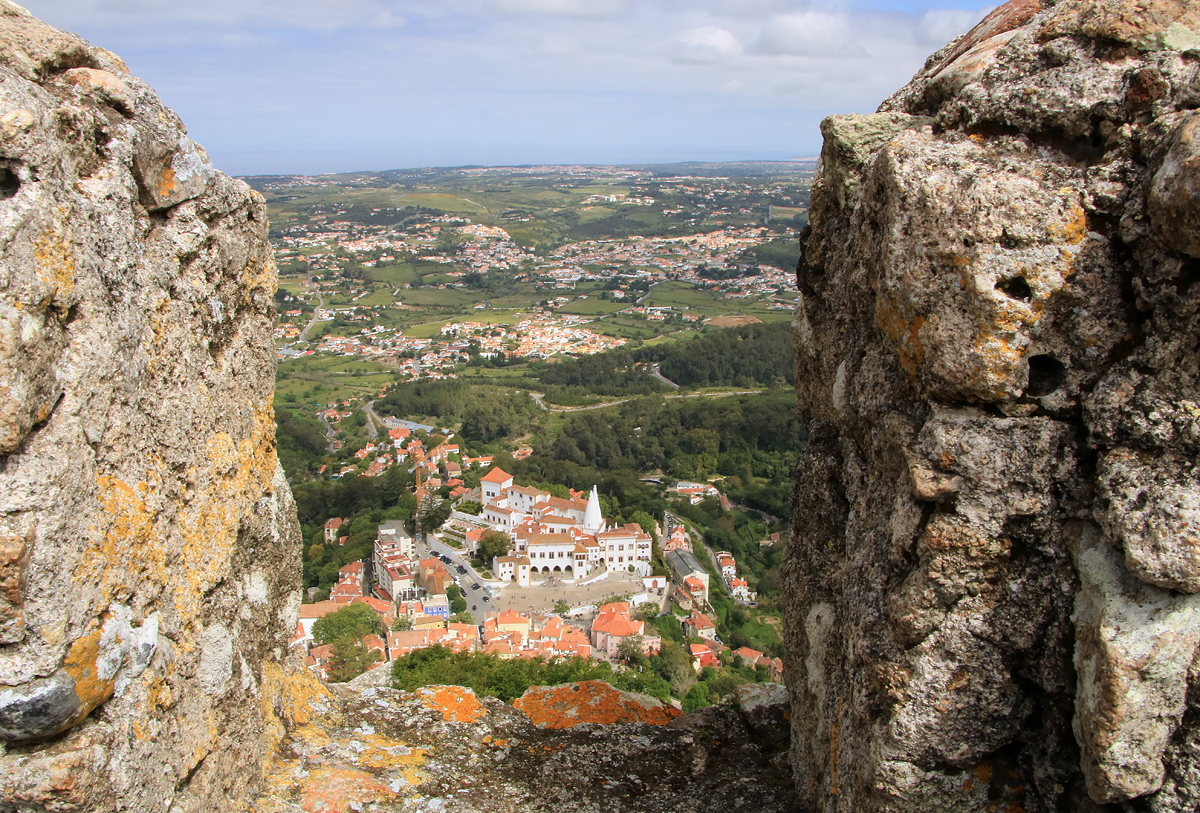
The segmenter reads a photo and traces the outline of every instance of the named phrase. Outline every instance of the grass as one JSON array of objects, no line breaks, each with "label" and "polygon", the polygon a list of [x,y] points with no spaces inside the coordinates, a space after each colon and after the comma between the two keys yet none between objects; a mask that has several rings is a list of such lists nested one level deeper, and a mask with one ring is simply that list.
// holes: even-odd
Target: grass
[{"label": "grass", "polygon": [[585,300],[574,300],[559,308],[559,312],[583,315],[599,315],[612,313],[622,310],[628,306],[621,303],[589,298]]}]

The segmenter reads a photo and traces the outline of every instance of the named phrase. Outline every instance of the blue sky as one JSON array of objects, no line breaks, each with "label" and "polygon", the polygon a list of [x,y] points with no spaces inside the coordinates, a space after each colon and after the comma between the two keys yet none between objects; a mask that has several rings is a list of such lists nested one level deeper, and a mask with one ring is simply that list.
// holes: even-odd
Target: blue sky
[{"label": "blue sky", "polygon": [[787,158],[818,153],[820,118],[834,112],[870,112],[919,68],[928,55],[977,22],[992,7],[967,0],[867,0],[822,6],[794,0],[113,0],[22,0],[24,6],[46,21],[116,52],[178,112],[218,167],[231,174],[314,173],[462,164],[621,163]]}]

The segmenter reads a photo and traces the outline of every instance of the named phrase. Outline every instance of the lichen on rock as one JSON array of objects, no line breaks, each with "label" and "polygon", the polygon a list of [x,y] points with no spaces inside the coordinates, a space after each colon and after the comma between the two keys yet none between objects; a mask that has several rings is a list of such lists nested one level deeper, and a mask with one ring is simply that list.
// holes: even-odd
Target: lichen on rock
[{"label": "lichen on rock", "polygon": [[256,767],[266,747],[259,695],[264,667],[281,656],[296,621],[283,612],[298,587],[298,529],[291,497],[276,460],[272,409],[275,357],[271,336],[275,276],[262,197],[214,169],[178,119],[115,55],[50,27],[7,0],[0,2],[0,368],[0,741],[0,807],[65,810],[219,810],[248,795],[262,778]]},{"label": "lichen on rock", "polygon": [[798,464],[793,532],[784,569],[788,684],[793,700],[793,764],[803,804],[826,811],[1025,810],[1191,810],[1200,799],[1194,599],[1200,587],[1200,296],[1195,82],[1200,26],[1195,4],[1173,0],[1011,0],[941,52],[873,115],[832,117],[822,126],[825,140],[797,277],[801,298],[794,320],[799,405],[811,439]]}]

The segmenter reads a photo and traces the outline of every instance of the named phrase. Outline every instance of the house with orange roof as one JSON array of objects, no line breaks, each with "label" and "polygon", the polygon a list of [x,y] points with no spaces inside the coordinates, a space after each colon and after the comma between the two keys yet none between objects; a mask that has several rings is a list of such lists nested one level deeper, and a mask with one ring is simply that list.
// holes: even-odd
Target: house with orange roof
[{"label": "house with orange roof", "polygon": [[703,644],[694,643],[688,645],[688,650],[693,662],[694,668],[698,672],[707,666],[708,667],[719,668],[719,660],[717,656],[707,644]]},{"label": "house with orange roof", "polygon": [[699,637],[704,638],[711,642],[716,640],[717,633],[716,626],[705,614],[694,611],[683,623],[684,634],[686,638]]},{"label": "house with orange roof", "polygon": [[733,658],[743,666],[750,668],[754,668],[760,660],[764,657],[764,653],[753,649],[747,646],[744,646],[732,651]]},{"label": "house with orange roof", "polygon": [[715,553],[718,566],[721,572],[722,578],[727,581],[735,577],[737,573],[737,566],[734,557],[728,552],[723,551]]},{"label": "house with orange roof", "polygon": [[752,594],[749,590],[747,581],[739,578],[734,578],[729,583],[731,595],[736,599],[743,602],[748,602],[753,600]]},{"label": "house with orange roof", "polygon": [[519,645],[514,643],[510,640],[502,638],[490,641],[482,645],[481,649],[482,653],[494,655],[502,660],[512,660],[521,657],[522,651]]},{"label": "house with orange roof", "polygon": [[496,613],[489,613],[484,623],[484,633],[485,639],[491,634],[519,633],[524,638],[528,638],[531,626],[531,619],[511,609]]},{"label": "house with orange roof", "polygon": [[528,587],[530,583],[530,560],[524,556],[513,556],[493,557],[493,571],[497,579],[504,581],[513,581],[523,587]]},{"label": "house with orange roof", "polygon": [[513,477],[498,467],[494,467],[481,478],[480,484],[484,506],[496,505],[505,506],[507,489],[513,485]]},{"label": "house with orange roof", "polygon": [[485,506],[482,513],[482,518],[494,527],[502,532],[512,534],[524,518],[522,514],[505,506],[494,503]]},{"label": "house with orange roof", "polygon": [[632,619],[629,613],[629,606],[627,602],[614,602],[601,607],[591,629],[591,642],[595,649],[611,658],[616,656],[621,642],[629,638],[642,637],[643,651],[655,655],[661,646],[661,639],[656,636],[644,636],[644,622]]},{"label": "house with orange roof", "polygon": [[339,517],[334,517],[326,522],[324,526],[324,536],[326,544],[333,544],[337,539],[339,530],[344,521]]},{"label": "house with orange roof", "polygon": [[690,539],[685,529],[682,525],[676,525],[670,534],[663,541],[663,548],[664,554],[676,550],[684,550],[691,551],[691,544]]}]

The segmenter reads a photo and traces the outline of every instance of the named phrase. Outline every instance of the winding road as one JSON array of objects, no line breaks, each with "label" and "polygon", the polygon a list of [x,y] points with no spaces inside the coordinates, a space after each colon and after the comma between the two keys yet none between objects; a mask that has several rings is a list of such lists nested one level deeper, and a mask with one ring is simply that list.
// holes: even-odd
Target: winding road
[{"label": "winding road", "polygon": [[[635,399],[633,397],[614,400],[597,404],[574,407],[566,407],[552,404],[548,405],[544,402],[544,394],[530,391],[530,395],[540,407],[550,412],[563,413],[593,410],[616,406]],[[758,394],[765,391],[762,389],[681,394],[663,396],[667,399],[700,398],[714,398],[738,395]]]},{"label": "winding road", "polygon": [[317,323],[319,310],[325,307],[325,301],[322,294],[318,293],[319,304],[318,308],[314,310],[314,314],[308,325],[300,332],[297,342],[303,342],[307,340],[307,336],[309,332]]}]

